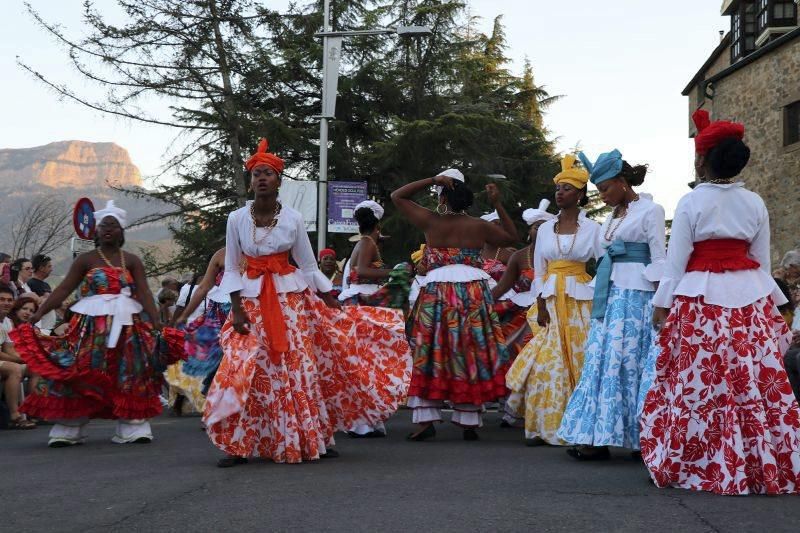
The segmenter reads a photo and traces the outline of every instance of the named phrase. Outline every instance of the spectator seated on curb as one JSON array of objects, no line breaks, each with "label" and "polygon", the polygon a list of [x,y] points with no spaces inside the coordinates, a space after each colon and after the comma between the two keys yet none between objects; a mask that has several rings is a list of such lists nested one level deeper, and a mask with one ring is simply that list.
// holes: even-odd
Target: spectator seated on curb
[{"label": "spectator seated on curb", "polygon": [[[26,368],[8,336],[8,332],[4,323],[0,328],[0,377],[3,381],[2,391],[9,411],[10,427],[14,429],[34,429],[36,424],[26,419],[19,411],[21,384],[25,374]],[[14,294],[11,288],[7,286],[0,286],[0,318],[5,319],[7,314],[11,309],[14,303]]]},{"label": "spectator seated on curb", "polygon": [[[792,344],[784,356],[784,365],[791,385],[796,398],[800,403],[800,331],[794,330]],[[795,309],[795,303],[790,290],[788,284],[781,279],[775,278],[776,283],[789,301],[778,308],[787,323],[791,326],[794,317]]]}]

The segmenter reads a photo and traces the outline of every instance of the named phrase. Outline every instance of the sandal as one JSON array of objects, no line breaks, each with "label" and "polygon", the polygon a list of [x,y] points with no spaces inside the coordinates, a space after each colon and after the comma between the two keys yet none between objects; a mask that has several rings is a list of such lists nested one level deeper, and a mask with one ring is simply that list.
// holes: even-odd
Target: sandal
[{"label": "sandal", "polygon": [[609,460],[611,456],[609,449],[606,447],[574,447],[566,450],[566,453],[577,460],[582,461],[592,461]]},{"label": "sandal", "polygon": [[248,464],[248,459],[244,457],[234,456],[227,456],[221,459],[217,463],[217,467],[222,468],[228,468],[243,464]]},{"label": "sandal", "polygon": [[420,442],[426,440],[426,439],[435,437],[436,431],[433,423],[431,423],[421,431],[407,435],[406,440]]},{"label": "sandal", "polygon": [[21,430],[29,430],[34,429],[38,426],[32,421],[27,419],[22,416],[20,416],[15,419],[10,419],[10,429]]}]

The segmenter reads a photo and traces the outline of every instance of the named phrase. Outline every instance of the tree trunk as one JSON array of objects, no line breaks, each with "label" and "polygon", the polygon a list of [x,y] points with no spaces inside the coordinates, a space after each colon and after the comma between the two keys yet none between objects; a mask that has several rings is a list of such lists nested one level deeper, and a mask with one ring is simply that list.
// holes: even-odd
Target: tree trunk
[{"label": "tree trunk", "polygon": [[223,106],[226,115],[225,120],[228,142],[231,152],[231,163],[233,167],[234,179],[237,195],[237,202],[240,207],[245,204],[247,192],[239,136],[241,128],[238,117],[236,105],[234,101],[230,72],[220,26],[220,22],[217,10],[216,0],[210,0],[209,4],[214,32],[214,41],[218,57],[220,73],[223,84]]}]

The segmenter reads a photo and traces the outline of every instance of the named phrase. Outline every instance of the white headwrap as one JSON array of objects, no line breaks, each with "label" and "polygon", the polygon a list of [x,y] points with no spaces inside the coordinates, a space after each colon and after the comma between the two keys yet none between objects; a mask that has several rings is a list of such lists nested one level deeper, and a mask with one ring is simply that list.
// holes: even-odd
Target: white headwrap
[{"label": "white headwrap", "polygon": [[557,218],[553,214],[546,212],[550,204],[550,200],[544,199],[540,203],[538,209],[527,208],[522,215],[523,220],[530,226],[539,221],[545,221]]},{"label": "white headwrap", "polygon": [[[441,172],[437,175],[446,176],[463,183],[465,182],[465,178],[462,172],[456,169],[451,168]],[[438,185],[434,188],[437,196],[441,195],[443,187]]]},{"label": "white headwrap", "polygon": [[489,213],[483,215],[479,218],[488,222],[492,222],[497,220],[501,220],[496,210]]},{"label": "white headwrap", "polygon": [[370,200],[365,200],[356,205],[353,211],[354,213],[358,210],[362,208],[367,208],[371,210],[376,218],[376,219],[381,220],[384,214],[384,208],[374,201]]},{"label": "white headwrap", "polygon": [[790,250],[784,255],[781,262],[781,266],[785,268],[794,265],[800,265],[800,250]]},{"label": "white headwrap", "polygon": [[105,208],[94,212],[94,215],[96,223],[100,223],[105,218],[109,216],[115,218],[123,229],[126,227],[126,218],[127,214],[125,210],[116,207],[113,200],[108,200]]}]

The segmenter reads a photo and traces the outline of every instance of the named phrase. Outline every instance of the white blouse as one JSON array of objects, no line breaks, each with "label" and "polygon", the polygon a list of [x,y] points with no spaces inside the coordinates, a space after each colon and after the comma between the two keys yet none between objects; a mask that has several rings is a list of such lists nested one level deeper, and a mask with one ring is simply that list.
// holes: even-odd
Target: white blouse
[{"label": "white blouse", "polygon": [[[585,263],[593,258],[597,258],[602,252],[599,247],[599,239],[600,225],[586,217],[585,211],[581,211],[578,220],[579,225],[575,240],[574,246],[572,246],[573,235],[556,235],[555,230],[556,219],[545,222],[538,231],[534,253],[535,293],[543,298],[547,298],[555,294],[556,284],[556,275],[547,275],[548,264],[553,261],[563,260],[581,262]],[[566,294],[577,300],[592,300],[594,291],[590,284],[577,282],[574,276],[569,276],[566,281]],[[556,238],[560,243],[560,249],[566,252],[572,247],[571,251],[562,257]]]},{"label": "white blouse", "polygon": [[286,275],[272,274],[277,293],[301,292],[310,286],[313,291],[328,292],[332,289],[332,283],[319,269],[305,227],[302,216],[296,209],[283,205],[276,226],[270,230],[266,228],[256,228],[256,240],[253,239],[253,222],[249,212],[252,201],[248,201],[246,206],[236,210],[228,216],[226,237],[225,271],[219,290],[227,295],[238,290],[241,297],[255,297],[259,295],[261,286],[261,277],[250,279],[240,271],[245,255],[253,257],[267,256],[289,250],[298,270]]},{"label": "white blouse", "polygon": [[[626,242],[648,243],[650,251],[651,262],[648,266],[641,263],[613,263],[611,279],[614,286],[619,288],[646,291],[656,291],[656,284],[662,276],[666,257],[665,214],[663,207],[652,201],[652,195],[640,193],[639,200],[629,203],[628,212],[622,222],[613,219],[613,213],[609,215],[603,224],[599,233],[600,258],[604,255],[613,240],[619,239]],[[615,228],[610,241],[605,238],[610,225]],[[594,279],[590,284],[594,287]]]},{"label": "white blouse", "polygon": [[[664,274],[654,297],[654,305],[665,308],[671,307],[674,296],[681,295],[693,297],[702,295],[706,303],[731,308],[743,307],[771,294],[775,305],[782,305],[786,300],[771,275],[769,217],[763,201],[757,194],[744,188],[743,183],[725,184],[702,183],[679,201],[673,221]],[[761,264],[758,269],[717,273],[697,271],[686,273],[686,268],[694,247],[694,243],[713,239],[736,239],[748,241],[750,245],[748,256]]]}]

